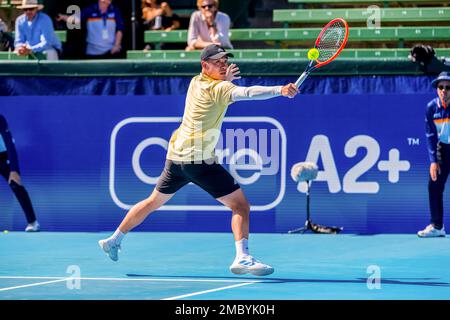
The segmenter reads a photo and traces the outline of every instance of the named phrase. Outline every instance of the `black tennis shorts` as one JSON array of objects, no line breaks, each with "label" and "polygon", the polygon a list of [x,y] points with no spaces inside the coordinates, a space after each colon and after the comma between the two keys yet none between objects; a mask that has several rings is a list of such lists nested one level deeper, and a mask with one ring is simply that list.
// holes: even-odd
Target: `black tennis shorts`
[{"label": "black tennis shorts", "polygon": [[166,194],[172,194],[174,193],[190,182],[192,182],[203,189],[215,198],[220,198],[233,192],[240,188],[239,184],[235,180],[223,166],[215,162],[214,163],[202,161],[201,163],[181,162],[175,162],[167,159],[165,165],[163,172],[158,181],[156,188],[159,192]]}]

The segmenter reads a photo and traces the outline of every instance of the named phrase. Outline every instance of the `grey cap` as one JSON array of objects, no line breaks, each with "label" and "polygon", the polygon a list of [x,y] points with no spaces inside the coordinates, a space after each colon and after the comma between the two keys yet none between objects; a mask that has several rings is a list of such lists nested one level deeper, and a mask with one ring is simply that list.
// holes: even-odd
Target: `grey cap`
[{"label": "grey cap", "polygon": [[450,72],[442,71],[437,78],[432,81],[431,85],[435,88],[436,88],[439,82],[445,80],[450,81]]},{"label": "grey cap", "polygon": [[224,48],[220,46],[215,44],[211,44],[203,49],[201,53],[201,60],[206,61],[204,60],[213,59],[219,59],[225,56],[231,57],[235,57],[232,53],[226,52]]}]

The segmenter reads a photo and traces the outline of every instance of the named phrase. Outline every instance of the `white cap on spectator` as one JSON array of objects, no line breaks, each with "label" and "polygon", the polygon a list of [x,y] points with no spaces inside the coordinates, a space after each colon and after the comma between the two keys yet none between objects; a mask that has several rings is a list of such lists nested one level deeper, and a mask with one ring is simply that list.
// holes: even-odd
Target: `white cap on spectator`
[{"label": "white cap on spectator", "polygon": [[44,5],[40,4],[38,0],[22,0],[22,5],[16,7],[19,9],[25,9],[38,8],[38,10],[42,10],[44,7]]}]

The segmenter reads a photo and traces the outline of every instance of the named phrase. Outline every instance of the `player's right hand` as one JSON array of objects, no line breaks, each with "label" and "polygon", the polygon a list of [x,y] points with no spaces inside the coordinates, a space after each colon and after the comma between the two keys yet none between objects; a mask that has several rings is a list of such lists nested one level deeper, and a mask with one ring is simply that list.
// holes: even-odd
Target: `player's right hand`
[{"label": "player's right hand", "polygon": [[438,163],[432,163],[430,166],[430,176],[433,181],[436,181],[437,179],[438,174],[440,174],[440,167]]},{"label": "player's right hand", "polygon": [[294,98],[299,92],[298,88],[297,87],[294,83],[290,83],[282,87],[281,91],[281,95],[290,98]]}]

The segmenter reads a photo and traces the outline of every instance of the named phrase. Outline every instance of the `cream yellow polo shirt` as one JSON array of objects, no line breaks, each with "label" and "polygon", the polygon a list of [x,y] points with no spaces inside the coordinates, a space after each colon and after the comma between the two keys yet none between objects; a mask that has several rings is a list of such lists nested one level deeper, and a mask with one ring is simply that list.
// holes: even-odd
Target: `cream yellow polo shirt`
[{"label": "cream yellow polo shirt", "polygon": [[172,134],[168,148],[167,159],[174,161],[185,162],[190,162],[210,159],[215,156],[214,151],[216,145],[219,139],[222,123],[228,107],[232,102],[232,91],[237,87],[229,81],[215,80],[201,73],[193,78],[190,83],[186,98],[184,115],[180,127]]}]

